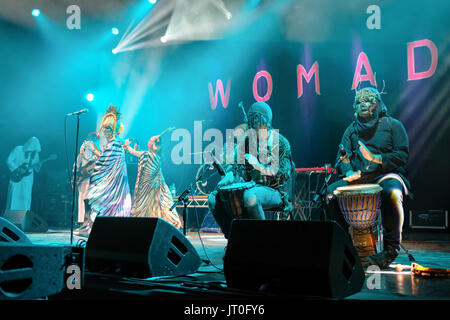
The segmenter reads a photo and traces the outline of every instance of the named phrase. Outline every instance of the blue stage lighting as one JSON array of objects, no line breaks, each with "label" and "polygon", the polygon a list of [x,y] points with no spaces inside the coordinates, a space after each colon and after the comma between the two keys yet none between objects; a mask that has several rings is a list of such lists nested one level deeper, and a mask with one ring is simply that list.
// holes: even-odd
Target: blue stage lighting
[{"label": "blue stage lighting", "polygon": [[32,11],[32,15],[36,17],[40,15],[40,10],[38,9],[33,9]]},{"label": "blue stage lighting", "polygon": [[90,93],[86,95],[86,99],[89,101],[93,101],[94,99],[94,94]]},{"label": "blue stage lighting", "polygon": [[154,4],[158,1],[156,0],[149,0],[149,3]]},{"label": "blue stage lighting", "polygon": [[115,27],[111,29],[111,31],[113,35],[118,35],[119,33],[119,29]]}]

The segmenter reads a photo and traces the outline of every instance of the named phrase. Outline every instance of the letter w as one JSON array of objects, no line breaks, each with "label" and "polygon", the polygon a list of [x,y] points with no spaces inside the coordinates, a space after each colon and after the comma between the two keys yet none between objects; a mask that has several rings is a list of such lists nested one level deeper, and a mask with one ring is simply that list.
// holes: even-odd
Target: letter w
[{"label": "letter w", "polygon": [[211,82],[208,83],[210,101],[212,110],[215,110],[217,106],[218,98],[218,93],[220,93],[222,104],[224,108],[227,108],[229,101],[230,91],[231,81],[229,80],[228,79],[227,84],[226,93],[224,93],[223,85],[221,80],[219,78],[216,82],[216,89],[214,95],[213,94],[213,88]]}]

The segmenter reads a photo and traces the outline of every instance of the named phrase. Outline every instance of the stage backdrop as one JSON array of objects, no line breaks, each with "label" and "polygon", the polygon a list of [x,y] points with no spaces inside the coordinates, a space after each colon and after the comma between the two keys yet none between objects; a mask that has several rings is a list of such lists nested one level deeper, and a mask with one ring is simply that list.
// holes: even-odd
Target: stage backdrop
[{"label": "stage backdrop", "polygon": [[[449,153],[449,74],[448,70],[449,42],[447,17],[450,5],[440,1],[438,6],[414,1],[381,4],[381,29],[368,29],[366,8],[371,4],[366,2],[353,6],[350,12],[346,6],[323,10],[314,6],[314,20],[305,20],[308,12],[267,12],[241,29],[234,30],[217,39],[205,41],[192,41],[112,54],[111,50],[119,39],[104,36],[109,30],[93,22],[75,34],[59,23],[54,26],[58,39],[53,39],[51,34],[25,28],[3,21],[0,33],[4,45],[0,54],[2,65],[1,82],[0,134],[4,137],[0,156],[2,181],[1,204],[4,209],[8,171],[4,163],[13,146],[24,143],[31,135],[40,138],[43,150],[41,158],[52,153],[58,153],[58,160],[44,168],[37,178],[36,198],[47,190],[44,181],[61,184],[61,189],[70,195],[70,188],[66,181],[73,162],[76,118],[65,118],[66,113],[87,107],[91,111],[80,118],[80,142],[91,132],[97,129],[99,120],[109,104],[118,105],[123,113],[124,138],[136,138],[144,148],[149,138],[171,126],[188,131],[191,144],[185,163],[173,163],[172,150],[181,142],[168,135],[163,140],[163,170],[168,184],[175,184],[180,193],[194,180],[201,163],[197,155],[210,143],[202,135],[209,129],[215,128],[223,131],[243,123],[243,116],[238,104],[242,101],[246,110],[257,100],[267,102],[273,109],[273,124],[290,142],[296,167],[320,167],[334,162],[341,136],[354,117],[353,104],[355,86],[375,86],[384,92],[382,96],[390,114],[404,124],[410,140],[409,172],[415,198],[406,204],[413,209],[448,209]],[[90,103],[84,99],[90,91],[96,95]],[[136,168],[130,164],[130,177],[134,177]],[[129,179],[132,188],[135,180]]]}]

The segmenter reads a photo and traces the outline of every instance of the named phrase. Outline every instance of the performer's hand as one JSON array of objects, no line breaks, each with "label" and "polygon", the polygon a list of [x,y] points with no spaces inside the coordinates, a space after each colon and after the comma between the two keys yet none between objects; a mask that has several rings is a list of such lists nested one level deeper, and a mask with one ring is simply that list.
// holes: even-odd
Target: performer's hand
[{"label": "performer's hand", "polygon": [[128,139],[126,139],[124,144],[122,146],[125,150],[129,150],[127,149],[131,146],[129,145],[131,141]]},{"label": "performer's hand", "polygon": [[218,186],[219,187],[220,187],[232,184],[234,181],[234,176],[233,172],[229,171],[231,172],[227,172],[225,176],[219,181]]},{"label": "performer's hand", "polygon": [[375,162],[381,164],[382,162],[381,155],[377,155],[370,152],[366,146],[360,141],[358,141],[360,147],[359,149],[364,158],[371,162]]},{"label": "performer's hand", "polygon": [[346,177],[342,179],[348,182],[351,182],[357,180],[361,177],[361,171],[359,170],[356,172],[355,172],[351,170],[346,173]]},{"label": "performer's hand", "polygon": [[253,167],[257,168],[260,164],[257,158],[254,156],[250,154],[245,154],[245,158]]}]

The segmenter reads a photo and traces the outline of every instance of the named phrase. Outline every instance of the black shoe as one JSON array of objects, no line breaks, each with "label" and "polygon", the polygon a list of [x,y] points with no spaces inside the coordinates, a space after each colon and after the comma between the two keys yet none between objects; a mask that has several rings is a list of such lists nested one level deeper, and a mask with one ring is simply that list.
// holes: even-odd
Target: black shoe
[{"label": "black shoe", "polygon": [[385,269],[389,268],[390,264],[396,259],[398,255],[398,250],[391,246],[386,246],[384,250],[381,252],[377,254],[373,255],[367,257],[367,263],[369,266],[372,265],[377,265],[381,269]]}]

